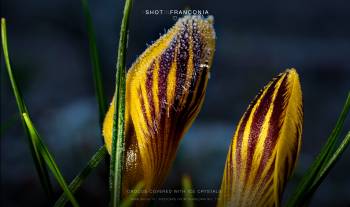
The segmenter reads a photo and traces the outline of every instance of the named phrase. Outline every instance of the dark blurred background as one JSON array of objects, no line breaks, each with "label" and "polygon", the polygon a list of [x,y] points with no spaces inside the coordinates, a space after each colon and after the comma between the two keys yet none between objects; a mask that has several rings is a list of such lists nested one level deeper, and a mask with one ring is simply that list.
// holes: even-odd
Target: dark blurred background
[{"label": "dark blurred background", "polygon": [[[270,79],[287,68],[296,67],[300,75],[303,92],[305,117],[302,150],[294,178],[288,186],[285,197],[289,194],[295,183],[315,157],[334,126],[350,87],[350,2],[321,0],[299,1],[228,1],[224,2],[204,0],[198,1],[135,1],[131,15],[129,46],[127,58],[128,67],[146,49],[146,43],[150,44],[175,23],[176,15],[146,15],[144,11],[158,9],[166,10],[187,8],[205,10],[215,17],[215,26],[217,37],[217,46],[205,103],[198,118],[181,143],[176,161],[164,189],[179,189],[183,173],[191,175],[195,189],[219,189],[227,151],[236,124],[251,100]],[[101,143],[101,138],[98,125],[98,108],[95,100],[85,21],[83,17],[80,1],[64,0],[41,1],[1,0],[1,15],[7,19],[9,48],[13,69],[34,122],[49,148],[53,153],[67,180],[71,180],[82,168]],[[45,195],[42,191],[19,119],[15,101],[1,56],[1,126],[8,125],[7,129],[1,132],[1,206],[47,206]],[[111,98],[114,88],[116,52],[122,9],[122,1],[91,1],[90,5],[95,27],[106,92]],[[350,206],[350,151],[348,149],[312,199],[311,206]],[[108,194],[103,164],[87,180],[77,195],[82,206],[107,206]],[[197,202],[198,206],[214,206],[216,194],[205,194],[197,193],[196,198],[208,198],[208,201]],[[155,206],[177,206],[182,203],[178,201],[158,202]],[[349,118],[345,126],[346,131],[350,129]]]}]

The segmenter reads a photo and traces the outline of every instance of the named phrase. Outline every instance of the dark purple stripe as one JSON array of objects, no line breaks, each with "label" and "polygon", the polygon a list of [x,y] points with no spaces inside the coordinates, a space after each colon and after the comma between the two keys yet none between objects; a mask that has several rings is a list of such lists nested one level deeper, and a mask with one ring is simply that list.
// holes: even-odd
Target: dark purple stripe
[{"label": "dark purple stripe", "polygon": [[236,152],[235,150],[236,155],[237,173],[237,175],[240,174],[241,166],[241,154],[242,142],[244,131],[245,128],[251,112],[253,107],[256,103],[260,96],[262,95],[263,91],[264,90],[260,90],[258,94],[251,103],[250,103],[248,108],[244,114],[241,120],[241,122],[237,129],[236,130],[237,136]]},{"label": "dark purple stripe", "polygon": [[[157,153],[161,151],[158,149],[162,147],[161,143],[165,140],[157,138],[157,122],[155,112],[155,107],[153,97],[154,96],[153,91],[153,75],[156,62],[155,63],[155,59],[151,64],[149,68],[147,70],[146,77],[147,75],[146,84],[145,82],[148,103],[149,105],[151,118],[151,122],[147,124],[150,133],[152,137],[151,141],[153,146],[152,147],[152,151],[153,153],[157,152],[156,157],[160,155]],[[157,166],[154,167],[156,172],[160,171],[160,167],[158,161],[157,162]]]},{"label": "dark purple stripe", "polygon": [[156,132],[156,128],[154,125],[155,122],[156,124],[155,107],[153,97],[154,96],[153,91],[153,74],[155,66],[155,61],[153,61],[150,66],[147,70],[146,77],[147,75],[146,83],[146,87],[147,97],[149,105],[151,118],[152,121],[151,126],[151,131],[154,135]]},{"label": "dark purple stripe", "polygon": [[[285,108],[284,99],[285,94],[287,90],[286,85],[287,77],[286,79],[286,75],[283,79],[281,84],[278,90],[274,101],[273,102],[274,107],[270,118],[268,132],[267,136],[264,143],[264,149],[260,164],[257,172],[257,176],[260,176],[260,175],[263,171],[267,163],[271,156],[272,151],[273,151],[277,141],[277,139],[279,135],[281,127],[283,123],[281,123],[281,117],[283,112]],[[273,81],[277,82],[279,79],[277,78]],[[259,177],[257,177],[256,181],[257,179],[258,181]]]},{"label": "dark purple stripe", "polygon": [[143,99],[141,87],[137,90],[137,92],[139,97],[138,97],[140,101],[141,108],[143,119],[145,120],[148,130],[150,127],[150,126],[148,122],[146,110],[145,105],[144,99]]},{"label": "dark purple stripe", "polygon": [[159,101],[161,112],[163,112],[166,108],[167,96],[166,98],[167,92],[167,83],[171,65],[174,59],[174,55],[176,44],[176,38],[174,38],[170,44],[170,45],[162,54],[160,58],[159,68],[158,75],[159,75],[158,82],[158,90]]},{"label": "dark purple stripe", "polygon": [[[194,68],[189,81],[189,87],[188,89],[186,85],[179,86],[182,87],[186,87],[188,91],[188,94],[185,101],[185,105],[180,108],[184,110],[177,114],[182,115],[177,120],[176,124],[182,128],[184,128],[188,123],[189,119],[198,108],[200,103],[198,102],[194,102],[194,105],[191,105],[193,98],[196,94],[194,94],[197,85],[202,83],[203,78],[205,79],[206,76],[202,77],[200,77],[200,65],[202,48],[202,40],[198,37],[200,37],[197,29],[193,26],[193,22],[191,22],[192,35],[193,45],[192,49],[193,57],[193,64]],[[204,84],[205,86],[205,82],[204,80]],[[186,84],[185,82],[183,83]],[[198,89],[197,92],[198,94]]]},{"label": "dark purple stripe", "polygon": [[261,99],[259,105],[254,113],[252,122],[249,132],[250,130],[248,141],[247,159],[246,170],[245,179],[245,183],[247,183],[252,165],[252,162],[259,136],[261,132],[265,119],[267,112],[270,107],[275,86],[277,81],[274,81],[269,87],[266,92]]},{"label": "dark purple stripe", "polygon": [[162,150],[162,154],[167,149],[169,140],[170,139],[166,140],[168,137],[170,135],[165,133],[165,128],[167,124],[167,108],[170,106],[167,106],[167,86],[168,78],[171,66],[172,62],[173,63],[176,44],[177,39],[175,38],[174,38],[167,49],[163,52],[161,56],[159,61],[158,82],[158,88],[159,110],[159,126],[157,136],[160,140],[160,147]]},{"label": "dark purple stripe", "polygon": [[192,76],[190,82],[189,93],[187,97],[185,109],[189,109],[190,103],[191,105],[192,100],[196,87],[198,83],[200,68],[201,61],[202,47],[202,41],[199,34],[198,35],[198,31],[196,28],[192,27],[192,39],[193,45],[192,49],[193,57],[193,69]]},{"label": "dark purple stripe", "polygon": [[204,46],[203,38],[197,28],[198,27],[193,27],[192,31],[193,47],[193,60],[195,69],[194,73],[198,73],[201,68],[200,67],[201,62],[204,58],[204,56],[203,51],[206,46],[205,44]]},{"label": "dark purple stripe", "polygon": [[243,116],[241,123],[238,128],[237,131],[236,152],[235,150],[236,156],[237,174],[235,175],[239,176],[240,174],[242,161],[241,160],[241,153],[242,143],[244,131],[245,128],[248,120],[255,101],[257,100],[255,99],[251,104],[248,109]]},{"label": "dark purple stripe", "polygon": [[175,100],[174,107],[177,108],[178,104],[181,99],[184,87],[186,87],[187,65],[188,65],[189,55],[189,34],[190,32],[187,26],[188,25],[185,25],[183,30],[180,32],[178,40],[179,42],[178,44],[180,45],[178,51],[176,59],[177,64],[176,73]]}]

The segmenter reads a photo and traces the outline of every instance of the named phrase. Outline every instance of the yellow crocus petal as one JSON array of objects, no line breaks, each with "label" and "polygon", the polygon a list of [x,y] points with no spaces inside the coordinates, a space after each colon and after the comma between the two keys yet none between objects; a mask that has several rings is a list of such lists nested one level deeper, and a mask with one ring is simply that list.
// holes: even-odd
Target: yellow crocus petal
[{"label": "yellow crocus petal", "polygon": [[301,142],[303,115],[302,106],[302,94],[298,75],[295,69],[289,69],[272,80],[258,95],[250,105],[239,122],[230,147],[227,158],[222,182],[218,206],[223,207],[231,206],[236,207],[243,207],[280,206],[281,197],[287,180],[292,173],[296,163],[300,149]]},{"label": "yellow crocus petal", "polygon": [[[155,189],[160,187],[166,176],[177,151],[179,142],[197,115],[203,102],[215,47],[215,36],[212,17],[204,18],[197,16],[185,16],[179,20],[166,34],[161,37],[142,54],[131,67],[127,75],[126,91],[126,161],[123,182],[124,196],[127,189],[132,189],[140,179],[145,181],[145,189]],[[106,145],[109,152],[111,147],[112,127],[114,108],[113,102],[104,120],[103,133]]]}]

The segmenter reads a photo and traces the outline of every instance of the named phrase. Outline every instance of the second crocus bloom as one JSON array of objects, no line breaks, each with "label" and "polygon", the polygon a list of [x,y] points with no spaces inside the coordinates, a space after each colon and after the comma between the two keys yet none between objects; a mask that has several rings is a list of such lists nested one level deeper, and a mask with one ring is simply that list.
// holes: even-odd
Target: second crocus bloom
[{"label": "second crocus bloom", "polygon": [[219,207],[251,207],[280,206],[281,197],[287,180],[293,172],[300,151],[303,119],[302,100],[302,94],[298,74],[294,69],[290,69],[273,79],[256,97],[245,112],[238,125],[231,144],[228,154],[225,167],[218,204]]}]

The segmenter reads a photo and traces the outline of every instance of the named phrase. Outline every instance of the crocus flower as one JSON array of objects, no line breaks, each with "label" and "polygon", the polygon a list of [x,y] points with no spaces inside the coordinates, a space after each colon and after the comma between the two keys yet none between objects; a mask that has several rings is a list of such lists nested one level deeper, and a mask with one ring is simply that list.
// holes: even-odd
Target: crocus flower
[{"label": "crocus flower", "polygon": [[256,207],[265,206],[280,206],[281,197],[287,180],[291,175],[296,164],[301,145],[302,125],[303,120],[302,101],[302,94],[298,75],[295,69],[290,69],[273,79],[256,97],[245,112],[238,125],[231,144],[228,154],[225,167],[218,204],[219,207],[224,207],[231,206],[238,207],[242,206],[246,207],[252,206]]},{"label": "crocus flower", "polygon": [[[162,36],[143,53],[131,67],[127,74],[126,89],[126,126],[125,130],[126,147],[123,183],[123,197],[142,179],[145,183],[145,190],[157,189],[163,183],[176,154],[179,142],[198,114],[204,99],[215,47],[215,36],[212,17],[204,18],[197,16],[187,16],[180,19],[166,34]],[[113,101],[104,121],[103,134],[108,151],[111,151],[112,126],[114,110]]]}]

